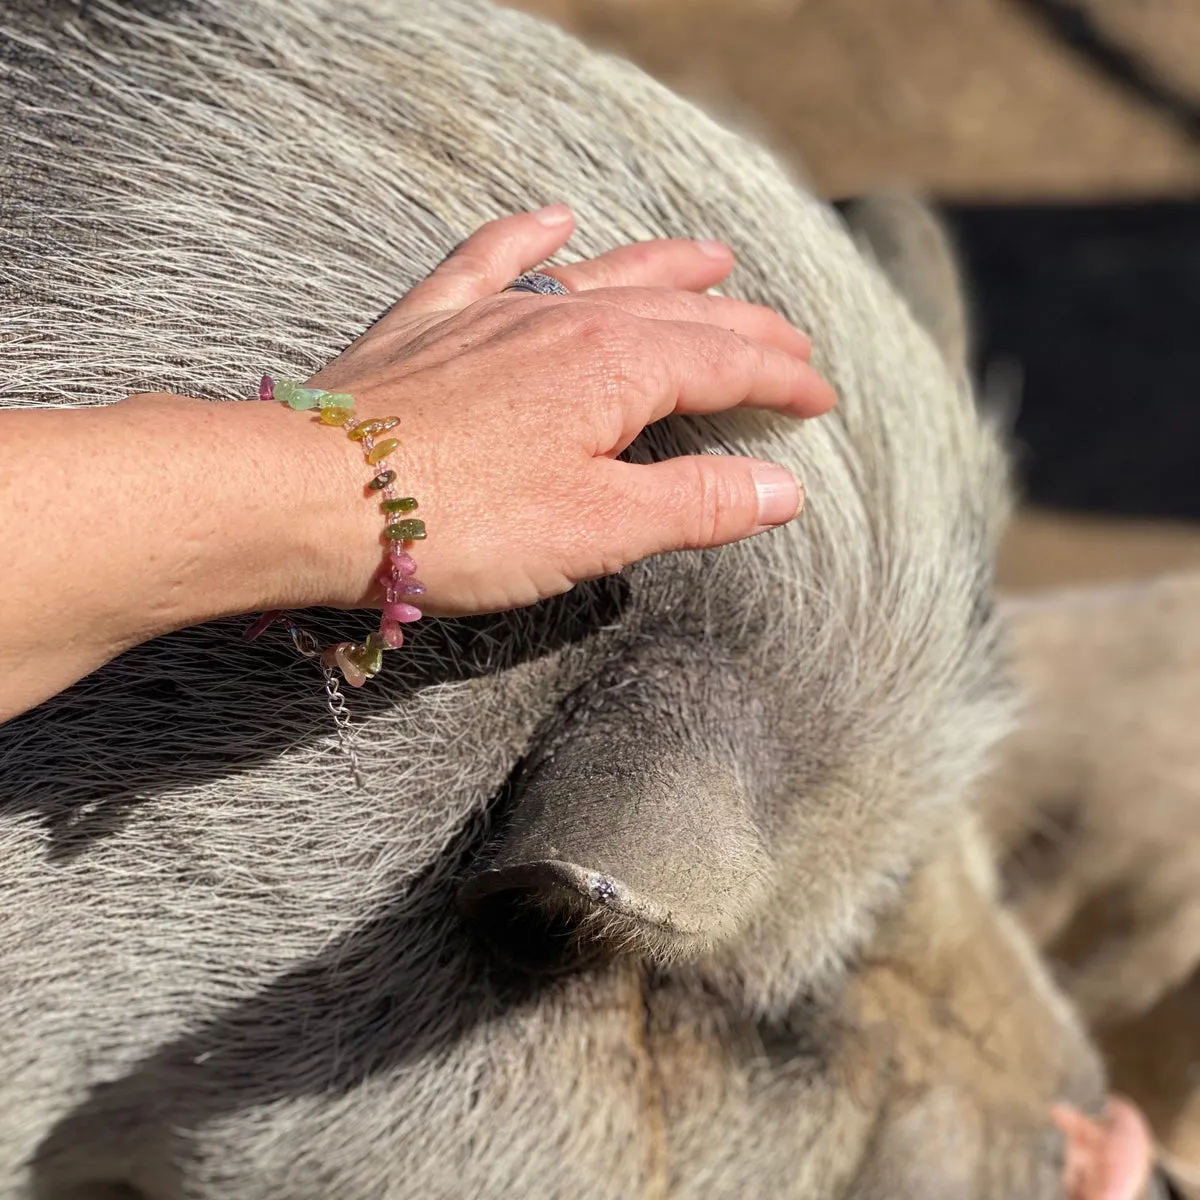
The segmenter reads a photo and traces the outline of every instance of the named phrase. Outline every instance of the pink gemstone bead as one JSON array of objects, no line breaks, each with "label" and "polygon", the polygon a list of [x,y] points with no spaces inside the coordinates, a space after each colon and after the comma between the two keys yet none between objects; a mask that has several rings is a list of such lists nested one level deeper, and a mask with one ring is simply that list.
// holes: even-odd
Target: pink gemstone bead
[{"label": "pink gemstone bead", "polygon": [[281,616],[281,610],[270,610],[262,614],[243,634],[244,640],[250,642],[255,640]]},{"label": "pink gemstone bead", "polygon": [[402,575],[413,575],[417,568],[417,562],[406,552],[396,548],[388,554],[389,563],[393,571]]},{"label": "pink gemstone bead", "polygon": [[384,617],[380,624],[380,634],[389,648],[398,649],[402,647],[404,641],[403,626],[397,621]]},{"label": "pink gemstone bead", "polygon": [[421,619],[422,613],[420,609],[412,605],[402,602],[389,600],[382,605],[383,616],[401,623],[410,623]]},{"label": "pink gemstone bead", "polygon": [[263,401],[269,401],[274,399],[274,379],[268,375],[264,374],[261,378],[258,391],[259,399]]},{"label": "pink gemstone bead", "polygon": [[426,590],[424,583],[414,578],[406,578],[400,580],[395,583],[395,590],[402,596],[420,596],[424,594]]}]

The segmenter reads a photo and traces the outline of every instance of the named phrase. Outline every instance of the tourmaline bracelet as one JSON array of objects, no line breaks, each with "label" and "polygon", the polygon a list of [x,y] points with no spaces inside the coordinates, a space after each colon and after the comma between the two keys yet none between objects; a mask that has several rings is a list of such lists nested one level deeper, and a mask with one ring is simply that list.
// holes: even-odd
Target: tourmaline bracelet
[{"label": "tourmaline bracelet", "polygon": [[357,420],[351,395],[309,387],[292,380],[275,380],[264,374],[259,386],[259,400],[279,401],[296,411],[315,410],[321,424],[342,428],[350,439],[360,443],[367,463],[374,473],[367,486],[379,496],[387,549],[379,576],[385,595],[379,629],[360,643],[345,641],[320,650],[277,610],[262,615],[244,635],[251,641],[275,622],[286,625],[302,654],[319,658],[328,673],[336,666],[350,685],[358,687],[381,671],[384,651],[402,647],[404,639],[403,626],[421,619],[422,611],[411,602],[425,593],[425,585],[415,577],[416,563],[406,547],[427,537],[424,522],[409,515],[419,508],[415,497],[398,495],[395,471],[386,459],[401,445],[395,437],[381,437],[401,423],[395,416]]}]

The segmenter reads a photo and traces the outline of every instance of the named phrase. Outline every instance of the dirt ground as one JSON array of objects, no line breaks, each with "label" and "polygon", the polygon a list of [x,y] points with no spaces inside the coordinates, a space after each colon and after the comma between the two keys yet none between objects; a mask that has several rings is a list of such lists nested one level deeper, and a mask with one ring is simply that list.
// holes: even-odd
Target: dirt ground
[{"label": "dirt ground", "polygon": [[[837,198],[888,183],[912,184],[943,202],[1094,202],[1200,198],[1200,0],[783,0],[514,0],[519,6],[556,20],[588,40],[632,59],[717,115],[765,141],[798,167],[817,193]],[[1107,521],[1030,511],[1017,518],[1001,561],[1001,582],[1015,590],[1152,573],[1182,565],[1200,566],[1200,530],[1184,525]]]}]

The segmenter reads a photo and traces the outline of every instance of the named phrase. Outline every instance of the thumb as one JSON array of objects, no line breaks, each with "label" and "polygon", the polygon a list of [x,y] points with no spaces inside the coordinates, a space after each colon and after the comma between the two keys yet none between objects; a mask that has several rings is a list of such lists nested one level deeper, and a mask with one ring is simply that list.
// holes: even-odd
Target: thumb
[{"label": "thumb", "polygon": [[720,455],[696,455],[675,458],[647,465],[612,462],[621,477],[622,492],[633,501],[626,506],[626,528],[621,529],[622,549],[630,561],[664,551],[708,548],[727,544],[793,520],[804,504],[805,492],[787,468],[757,459]]}]

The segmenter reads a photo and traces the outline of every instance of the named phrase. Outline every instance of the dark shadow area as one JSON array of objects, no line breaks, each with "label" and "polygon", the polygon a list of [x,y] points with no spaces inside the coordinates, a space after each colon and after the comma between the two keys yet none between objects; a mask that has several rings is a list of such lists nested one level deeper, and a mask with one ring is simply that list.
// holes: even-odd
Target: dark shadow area
[{"label": "dark shadow area", "polygon": [[[458,930],[454,904],[455,872],[445,868],[475,856],[487,831],[485,818],[473,819],[441,856],[384,910],[332,943],[323,953],[284,972],[273,981],[137,1063],[119,1078],[99,1085],[46,1135],[34,1156],[32,1196],[38,1200],[61,1200],[60,1164],[78,1160],[80,1148],[111,1130],[155,1131],[163,1137],[178,1129],[179,1144],[169,1156],[176,1165],[189,1162],[189,1133],[225,1116],[301,1096],[335,1097],[422,1058],[444,1054],[476,1025],[535,1000],[555,983],[511,972]],[[153,1157],[163,1147],[146,1150]]]},{"label": "dark shadow area", "polygon": [[[48,828],[50,858],[72,858],[94,839],[118,830],[146,796],[236,774],[298,745],[329,737],[334,727],[326,705],[323,676],[315,663],[299,658],[286,634],[275,628],[251,645],[241,638],[251,619],[213,623],[158,639],[132,650],[48,702],[0,726],[0,809],[10,815],[37,813]],[[628,597],[626,582],[617,577],[577,587],[571,593],[524,610],[480,618],[424,621],[412,634],[403,651],[387,660],[383,673],[360,690],[342,686],[354,720],[363,720],[405,703],[424,688],[493,675],[557,652],[615,622]],[[316,610],[301,615],[301,624],[315,632],[322,644],[364,636],[375,625],[370,615]]]},{"label": "dark shadow area", "polygon": [[1150,65],[1143,62],[1116,42],[1090,18],[1086,10],[1070,0],[1013,0],[1019,7],[1035,16],[1055,39],[1068,46],[1109,82],[1168,118],[1192,139],[1200,141],[1200,105],[1157,76]]},{"label": "dark shadow area", "polygon": [[1018,363],[1021,386],[1015,429],[1018,478],[1028,501],[1053,508],[1134,517],[1200,519],[1200,340],[1196,329],[1200,305],[1200,201],[1109,205],[951,205],[943,210],[962,257],[975,312],[977,369],[985,375],[990,364]]}]

